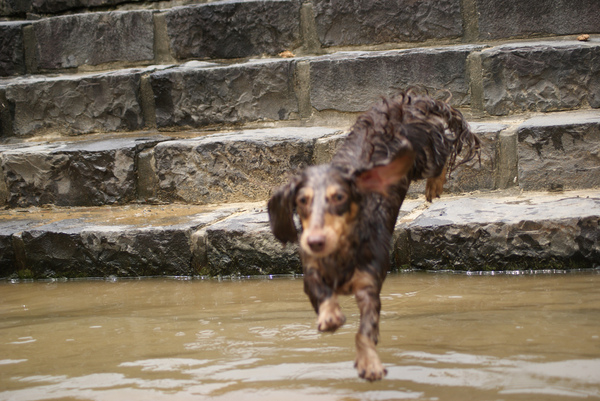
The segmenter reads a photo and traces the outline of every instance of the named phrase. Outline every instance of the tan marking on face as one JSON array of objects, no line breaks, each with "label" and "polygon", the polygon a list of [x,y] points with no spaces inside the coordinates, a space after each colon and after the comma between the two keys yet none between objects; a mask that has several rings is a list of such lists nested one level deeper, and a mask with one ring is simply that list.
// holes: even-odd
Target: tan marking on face
[{"label": "tan marking on face", "polygon": [[[300,244],[303,250],[309,254],[316,257],[325,257],[340,249],[345,245],[348,245],[348,237],[354,228],[355,219],[359,209],[355,202],[350,205],[349,211],[341,215],[334,214],[327,211],[323,214],[322,221],[316,221],[313,217],[314,212],[305,219],[301,219],[303,230],[300,240]],[[311,249],[308,241],[309,236],[324,235],[325,245],[320,252],[315,252]]]},{"label": "tan marking on face", "polygon": [[328,204],[334,207],[339,205],[347,201],[348,195],[342,188],[337,185],[329,185],[326,190],[326,196]]}]

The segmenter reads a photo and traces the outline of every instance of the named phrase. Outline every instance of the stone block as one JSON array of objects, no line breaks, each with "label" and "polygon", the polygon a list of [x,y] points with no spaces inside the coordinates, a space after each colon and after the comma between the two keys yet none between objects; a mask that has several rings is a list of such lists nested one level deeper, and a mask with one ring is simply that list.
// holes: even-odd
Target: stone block
[{"label": "stone block", "polygon": [[205,275],[213,276],[246,275],[284,274],[297,274],[302,272],[302,267],[296,244],[284,246],[271,234],[268,214],[265,207],[234,216],[212,225],[205,227],[194,234],[194,238],[196,257],[194,264],[195,269]]},{"label": "stone block", "polygon": [[587,111],[585,112],[570,112],[532,118],[520,125],[517,131],[518,137],[519,181],[520,187],[526,190],[554,190],[591,188],[600,187],[600,111]]},{"label": "stone block", "polygon": [[314,144],[317,139],[335,133],[336,129],[326,128],[278,128],[276,129],[250,130],[225,134],[218,134],[192,139],[171,141],[158,144],[154,149],[155,168],[158,179],[157,197],[160,201],[205,204],[227,202],[242,202],[267,200],[272,188],[283,183],[291,172],[311,164],[312,160]]},{"label": "stone block", "polygon": [[428,0],[422,1],[400,0],[367,1],[363,0],[313,0],[317,31],[320,42],[325,46],[338,46],[361,45],[402,42],[417,42],[432,39],[443,39],[460,37],[462,33],[461,1],[457,0]]},{"label": "stone block", "polygon": [[156,109],[156,121],[159,128],[186,126],[195,127],[218,124],[231,124],[263,120],[284,120],[289,119],[298,113],[298,104],[294,91],[294,63],[288,60],[261,60],[226,67],[211,65],[175,68],[155,73],[150,76],[150,81],[154,94]]},{"label": "stone block", "polygon": [[491,115],[502,115],[532,111],[540,111],[545,112],[576,109],[583,107],[600,108],[600,64],[596,61],[600,56],[600,42],[556,41],[508,44],[481,51],[483,98],[483,109]]},{"label": "stone block", "polygon": [[410,86],[420,86],[429,90],[431,94],[448,91],[452,96],[451,103],[456,106],[470,104],[469,85],[466,73],[466,61],[468,54],[480,47],[467,45],[439,48],[373,52],[347,52],[313,58],[310,63],[311,106],[319,111],[330,110],[345,112],[353,112],[364,111],[382,96],[388,96]]},{"label": "stone block", "polygon": [[85,212],[73,211],[70,218],[24,230],[16,239],[23,252],[21,264],[27,268],[35,278],[62,277],[107,277],[112,275],[125,277],[148,276],[189,276],[198,274],[192,267],[192,250],[191,235],[205,225],[225,218],[238,209],[234,207],[201,210],[171,205],[161,207],[162,211],[146,206],[139,206],[128,209],[105,208]]},{"label": "stone block", "polygon": [[[140,2],[145,0],[59,0],[0,0],[0,16],[24,16],[29,13],[38,14],[56,14],[71,11],[79,11],[83,8],[108,7],[124,3]],[[160,0],[147,0],[151,2]]]},{"label": "stone block", "polygon": [[0,17],[9,17],[23,15],[31,10],[31,6],[32,0],[0,0]]},{"label": "stone block", "polygon": [[[473,132],[477,134],[481,141],[481,154],[480,158],[476,158],[469,162],[458,166],[452,174],[444,187],[444,193],[461,193],[485,190],[492,190],[496,188],[495,171],[498,166],[498,159],[496,151],[499,133],[508,127],[506,125],[498,123],[471,123],[470,125]],[[457,161],[460,162],[460,155]]]},{"label": "stone block", "polygon": [[0,163],[8,192],[7,203],[11,206],[25,207],[52,204],[62,206],[85,206],[126,203],[136,199],[135,159],[137,154],[145,148],[154,145],[160,138],[114,138],[97,141],[86,141],[67,143],[44,144],[0,151]]},{"label": "stone block", "polygon": [[21,232],[32,227],[40,224],[39,221],[33,220],[26,218],[15,218],[14,216],[10,216],[10,218],[0,218],[0,278],[5,278],[14,274],[18,274],[21,269],[13,242],[13,236],[17,235]]},{"label": "stone block", "polygon": [[600,197],[598,193],[587,197],[539,197],[494,199],[478,198],[466,198],[434,202],[431,207],[402,229],[408,244],[405,248],[409,255],[410,263],[413,268],[432,270],[462,270],[466,271],[589,268],[597,266],[600,256]]},{"label": "stone block", "polygon": [[345,141],[347,136],[348,136],[349,130],[345,132],[341,132],[335,135],[325,137],[317,140],[315,144],[313,155],[313,162],[312,164],[316,165],[330,163],[333,156],[339,148]]},{"label": "stone block", "polygon": [[132,63],[149,62],[154,59],[154,29],[152,11],[129,11],[127,12],[106,12],[78,14],[43,19],[33,24],[36,46],[37,65],[40,70],[46,70],[74,68],[84,65],[98,65],[117,61]]},{"label": "stone block", "polygon": [[4,91],[7,107],[11,112],[11,133],[3,133],[3,135],[30,136],[41,134],[57,134],[76,135],[97,132],[127,131],[138,130],[144,127],[143,113],[139,97],[140,77],[143,70],[124,70],[112,73],[49,77],[33,77],[10,82],[0,91]]},{"label": "stone block", "polygon": [[167,29],[173,57],[177,59],[203,59],[240,58],[264,54],[275,55],[285,50],[293,49],[300,46],[300,2],[295,0],[260,0],[258,1],[223,1],[192,6],[176,7],[166,13]]},{"label": "stone block", "polygon": [[517,0],[475,0],[478,14],[479,38],[484,39],[495,39],[513,37],[564,35],[583,33],[600,33],[600,3],[596,0],[540,0],[533,2]]},{"label": "stone block", "polygon": [[23,39],[22,27],[29,24],[29,22],[0,22],[0,76],[7,76],[25,74],[26,70]]}]

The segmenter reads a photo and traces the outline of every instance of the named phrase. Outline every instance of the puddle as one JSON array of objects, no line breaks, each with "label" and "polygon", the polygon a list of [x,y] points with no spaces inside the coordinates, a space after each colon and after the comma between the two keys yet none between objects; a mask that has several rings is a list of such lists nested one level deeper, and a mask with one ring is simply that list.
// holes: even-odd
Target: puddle
[{"label": "puddle", "polygon": [[389,373],[383,382],[369,383],[359,380],[353,367],[355,333],[359,317],[353,298],[341,299],[348,321],[336,334],[317,334],[315,322],[316,318],[302,289],[302,279],[257,279],[234,281],[173,280],[163,279],[0,284],[0,400],[207,400],[554,400],[600,397],[600,273],[475,276],[448,274],[409,273],[389,276],[382,293],[383,307],[379,353]]}]

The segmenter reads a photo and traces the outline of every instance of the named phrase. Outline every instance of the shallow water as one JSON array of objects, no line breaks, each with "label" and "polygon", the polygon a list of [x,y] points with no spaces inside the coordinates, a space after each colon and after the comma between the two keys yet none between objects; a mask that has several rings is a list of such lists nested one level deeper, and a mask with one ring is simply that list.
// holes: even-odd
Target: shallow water
[{"label": "shallow water", "polygon": [[449,274],[409,273],[389,276],[382,292],[383,307],[379,353],[389,372],[383,382],[369,383],[359,380],[353,367],[354,339],[359,314],[352,298],[341,299],[348,321],[336,334],[317,334],[313,310],[302,291],[302,279],[256,279],[236,281],[152,279],[138,280],[0,284],[0,400],[316,400],[555,400],[600,398],[600,274],[596,272],[560,274],[476,276]]}]

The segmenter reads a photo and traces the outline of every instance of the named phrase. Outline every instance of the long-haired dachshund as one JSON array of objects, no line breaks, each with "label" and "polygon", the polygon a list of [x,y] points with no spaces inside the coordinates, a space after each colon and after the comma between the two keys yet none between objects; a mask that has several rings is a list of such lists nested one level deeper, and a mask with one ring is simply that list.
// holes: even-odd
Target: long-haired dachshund
[{"label": "long-haired dachshund", "polygon": [[[289,183],[277,189],[268,203],[271,228],[276,238],[284,243],[299,241],[304,277],[304,289],[318,315],[318,331],[333,332],[344,324],[345,319],[337,300],[337,294],[347,295],[354,294],[360,311],[360,325],[356,338],[357,357],[355,363],[359,376],[371,381],[379,380],[387,373],[378,357],[375,347],[378,341],[380,309],[380,293],[389,265],[391,239],[397,217],[411,181],[426,178],[426,199],[430,201],[441,194],[447,172],[451,172],[453,168],[472,159],[479,153],[480,141],[470,130],[461,113],[443,101],[409,90],[391,98],[383,99],[358,118],[344,143],[334,156],[330,164],[310,167],[290,179]],[[294,219],[294,210],[298,214],[301,225],[300,238]],[[457,164],[457,155],[464,151],[461,162]]]}]

